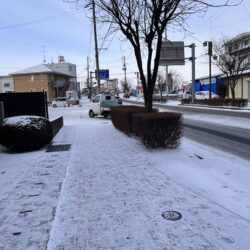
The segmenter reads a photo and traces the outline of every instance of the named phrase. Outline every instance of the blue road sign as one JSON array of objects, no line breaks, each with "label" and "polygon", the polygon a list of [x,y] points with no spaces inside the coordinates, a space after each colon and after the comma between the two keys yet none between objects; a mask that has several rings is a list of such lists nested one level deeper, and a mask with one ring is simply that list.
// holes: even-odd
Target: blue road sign
[{"label": "blue road sign", "polygon": [[[109,79],[109,70],[107,69],[103,70],[99,70],[99,76],[101,80],[104,80]],[[96,72],[96,76],[97,76],[97,72],[95,71]]]}]

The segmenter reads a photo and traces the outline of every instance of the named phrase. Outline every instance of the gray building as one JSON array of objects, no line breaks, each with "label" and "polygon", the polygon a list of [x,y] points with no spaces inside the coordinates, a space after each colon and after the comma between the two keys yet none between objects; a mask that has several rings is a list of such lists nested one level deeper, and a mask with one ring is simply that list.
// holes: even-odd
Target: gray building
[{"label": "gray building", "polygon": [[51,69],[62,72],[63,73],[71,76],[69,82],[70,83],[68,91],[69,90],[73,90],[78,91],[77,79],[77,75],[76,64],[72,64],[72,63],[65,62],[64,56],[59,56],[58,59],[58,63],[55,63],[47,64]]},{"label": "gray building", "polygon": [[230,55],[236,55],[240,58],[244,58],[244,60],[242,66],[247,67],[245,68],[250,69],[250,32],[246,32],[248,33],[243,33],[226,42],[225,44],[225,48],[226,52]]}]

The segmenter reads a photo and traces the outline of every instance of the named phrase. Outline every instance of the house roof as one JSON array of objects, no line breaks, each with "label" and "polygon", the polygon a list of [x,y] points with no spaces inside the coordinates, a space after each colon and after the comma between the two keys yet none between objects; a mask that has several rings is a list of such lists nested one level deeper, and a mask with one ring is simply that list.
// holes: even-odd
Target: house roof
[{"label": "house roof", "polygon": [[[195,80],[201,80],[209,78],[211,76],[207,75],[209,76],[206,76],[195,78]],[[219,77],[223,74],[219,73],[221,74],[212,74],[211,77]]]},{"label": "house roof", "polygon": [[225,43],[225,45],[229,45],[240,40],[244,39],[249,37],[250,39],[250,32],[244,32],[246,33],[242,33],[231,39]]},{"label": "house roof", "polygon": [[[242,76],[246,75],[250,75],[250,69],[246,69],[248,70],[244,70],[242,73],[238,74],[241,76],[242,74]],[[222,74],[220,78],[224,78],[227,76],[224,74]]]},{"label": "house roof", "polygon": [[16,72],[9,74],[12,75],[20,75],[27,74],[44,73],[54,73],[68,76],[72,76],[66,73],[66,72],[59,69],[56,69],[47,64],[38,64],[40,65],[33,66]]}]

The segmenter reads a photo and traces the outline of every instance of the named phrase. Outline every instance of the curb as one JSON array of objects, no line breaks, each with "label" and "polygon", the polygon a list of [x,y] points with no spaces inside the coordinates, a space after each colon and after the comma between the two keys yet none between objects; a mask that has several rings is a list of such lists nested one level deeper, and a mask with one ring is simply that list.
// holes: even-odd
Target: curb
[{"label": "curb", "polygon": [[[248,118],[250,119],[250,111],[248,110],[236,110],[228,109],[230,110],[223,108],[224,109],[212,108],[206,108],[198,106],[197,107],[183,106],[184,105],[174,106],[161,104],[157,104],[153,103],[153,107],[163,108],[167,109],[181,112],[182,111],[186,111],[199,113],[206,114],[215,114],[220,115],[237,117]],[[125,102],[131,103],[139,105],[143,105],[143,103],[141,102],[129,100],[122,100]]]}]

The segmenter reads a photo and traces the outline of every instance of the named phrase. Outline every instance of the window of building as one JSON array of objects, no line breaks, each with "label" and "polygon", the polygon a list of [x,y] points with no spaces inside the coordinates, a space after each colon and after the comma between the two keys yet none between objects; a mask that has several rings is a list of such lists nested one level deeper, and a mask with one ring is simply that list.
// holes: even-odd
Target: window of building
[{"label": "window of building", "polygon": [[247,68],[248,64],[248,57],[242,57],[240,58],[239,59],[240,63],[241,63],[240,67],[243,68]]},{"label": "window of building", "polygon": [[245,41],[244,42],[244,46],[246,46],[250,44],[250,39],[249,39]]},{"label": "window of building", "polygon": [[40,80],[43,81],[45,80],[45,75],[44,74],[40,74]]},{"label": "window of building", "polygon": [[34,81],[34,75],[32,74],[28,76],[29,80],[30,81]]},{"label": "window of building", "polygon": [[4,87],[6,88],[10,87],[10,83],[4,83]]}]

